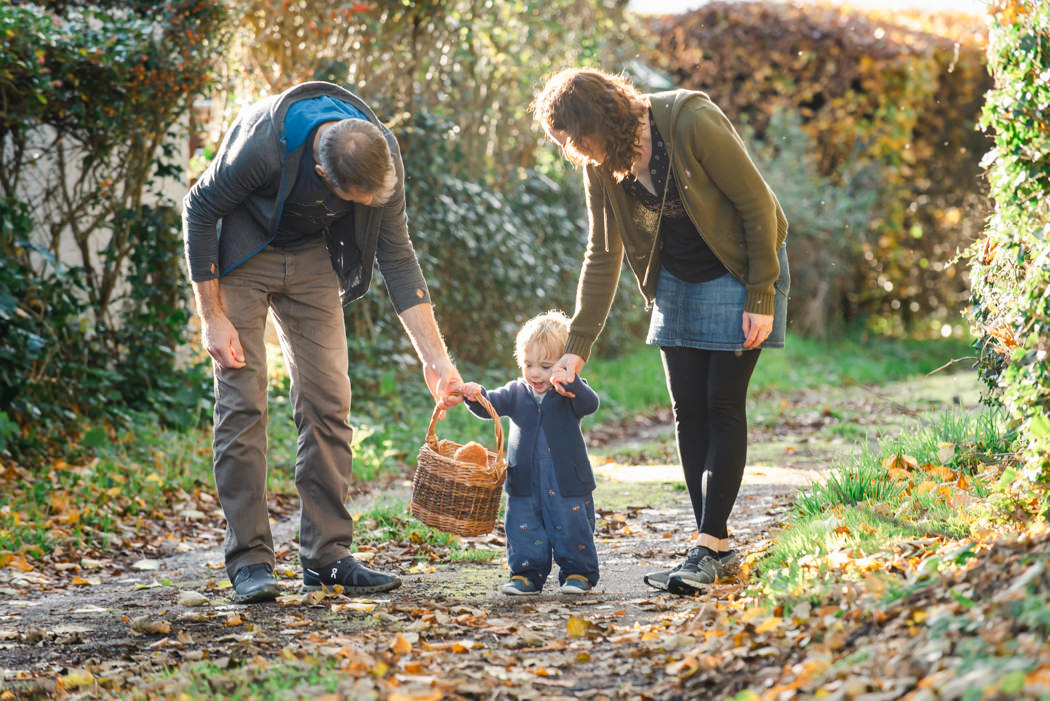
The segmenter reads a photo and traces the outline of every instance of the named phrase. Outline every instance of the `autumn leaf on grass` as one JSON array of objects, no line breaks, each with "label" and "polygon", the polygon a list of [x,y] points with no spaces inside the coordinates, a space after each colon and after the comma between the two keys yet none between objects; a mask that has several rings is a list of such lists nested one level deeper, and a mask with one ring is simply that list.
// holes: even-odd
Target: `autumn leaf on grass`
[{"label": "autumn leaf on grass", "polygon": [[925,464],[921,467],[926,473],[938,479],[943,482],[954,482],[956,478],[956,474],[948,468],[941,465]]},{"label": "autumn leaf on grass", "polygon": [[581,637],[587,634],[590,628],[590,623],[581,617],[575,616],[570,616],[567,623],[567,632],[569,637]]},{"label": "autumn leaf on grass", "polygon": [[955,456],[955,444],[948,442],[939,442],[938,445],[937,455],[942,464],[947,463]]},{"label": "autumn leaf on grass", "polygon": [[919,466],[917,459],[911,456],[900,453],[884,458],[882,465],[885,470],[892,470],[894,469],[907,471],[912,470],[917,470]]}]

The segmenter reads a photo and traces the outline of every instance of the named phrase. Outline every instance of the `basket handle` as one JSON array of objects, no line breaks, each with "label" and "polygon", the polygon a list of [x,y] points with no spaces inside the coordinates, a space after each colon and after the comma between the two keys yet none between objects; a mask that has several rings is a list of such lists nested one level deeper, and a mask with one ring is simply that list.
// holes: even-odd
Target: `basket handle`
[{"label": "basket handle", "polygon": [[[478,403],[482,405],[490,415],[493,421],[497,445],[497,457],[496,461],[497,467],[502,470],[506,468],[506,458],[504,450],[504,433],[502,423],[499,416],[487,398],[483,395],[479,395]],[[438,402],[435,407],[426,437],[426,443],[433,451],[438,452],[438,442],[435,431],[437,421],[442,409],[441,402]],[[463,396],[461,392],[456,391],[451,394]]]}]

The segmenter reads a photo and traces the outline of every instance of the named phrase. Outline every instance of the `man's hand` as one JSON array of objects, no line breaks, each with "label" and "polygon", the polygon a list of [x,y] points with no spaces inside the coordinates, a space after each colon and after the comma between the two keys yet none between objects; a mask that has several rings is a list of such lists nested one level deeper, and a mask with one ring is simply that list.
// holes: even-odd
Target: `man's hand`
[{"label": "man's hand", "polygon": [[429,365],[424,365],[424,378],[430,392],[441,407],[438,419],[445,419],[445,411],[455,406],[463,401],[463,382],[455,366],[448,362],[440,368]]},{"label": "man's hand", "polygon": [[239,338],[239,334],[234,326],[225,315],[220,315],[206,321],[202,320],[202,342],[205,349],[217,364],[224,369],[235,369],[245,367],[244,353]]},{"label": "man's hand", "polygon": [[245,367],[246,363],[238,332],[226,314],[222,305],[220,284],[218,279],[192,283],[202,330],[202,345],[218,366],[224,369],[235,369]]},{"label": "man's hand", "polygon": [[584,359],[580,356],[566,352],[553,366],[550,380],[555,390],[560,394],[574,399],[575,394],[565,389],[564,385],[573,383],[576,377],[582,369],[585,363]]},{"label": "man's hand", "polygon": [[760,346],[768,337],[772,330],[774,317],[771,315],[756,314],[743,311],[742,328],[745,339],[744,344],[745,348],[751,349]]}]

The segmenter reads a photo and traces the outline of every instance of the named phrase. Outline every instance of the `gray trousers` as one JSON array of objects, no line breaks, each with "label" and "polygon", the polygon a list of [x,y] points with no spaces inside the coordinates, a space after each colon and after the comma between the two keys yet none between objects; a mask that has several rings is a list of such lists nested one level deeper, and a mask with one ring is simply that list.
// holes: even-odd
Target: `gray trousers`
[{"label": "gray trousers", "polygon": [[298,432],[295,483],[301,499],[300,556],[303,566],[317,568],[348,556],[354,523],[345,506],[352,466],[352,430],[348,422],[351,396],[345,328],[336,275],[322,239],[289,249],[268,246],[220,280],[221,299],[227,316],[238,331],[247,366],[237,369],[223,369],[214,364],[215,388],[213,467],[218,494],[227,523],[225,546],[226,569],[231,579],[241,567],[259,563],[274,564],[275,556],[266,500],[267,406],[267,371],[264,337],[267,312],[272,309],[291,382],[290,399]]}]

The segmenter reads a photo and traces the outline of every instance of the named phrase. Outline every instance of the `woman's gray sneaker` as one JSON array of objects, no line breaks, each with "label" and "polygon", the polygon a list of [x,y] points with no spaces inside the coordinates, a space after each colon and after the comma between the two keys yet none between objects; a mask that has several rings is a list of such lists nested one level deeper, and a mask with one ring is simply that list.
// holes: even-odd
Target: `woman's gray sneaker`
[{"label": "woman's gray sneaker", "polygon": [[[673,575],[677,573],[687,566],[696,568],[702,558],[702,552],[698,546],[690,549],[689,554],[684,562],[670,569],[658,570],[645,574],[643,580],[646,584],[660,590],[669,591],[669,581]],[[717,558],[724,568],[738,561],[738,554],[734,549],[722,554]],[[693,593],[684,591],[681,593]]]},{"label": "woman's gray sneaker", "polygon": [[689,596],[728,576],[727,566],[737,560],[736,552],[732,550],[716,557],[706,554],[698,548],[694,548],[681,568],[668,578],[668,591],[675,594]]},{"label": "woman's gray sneaker", "polygon": [[654,571],[644,575],[643,580],[646,584],[659,590],[666,591],[668,588],[668,581],[671,575],[679,571],[681,564],[673,568]]}]

